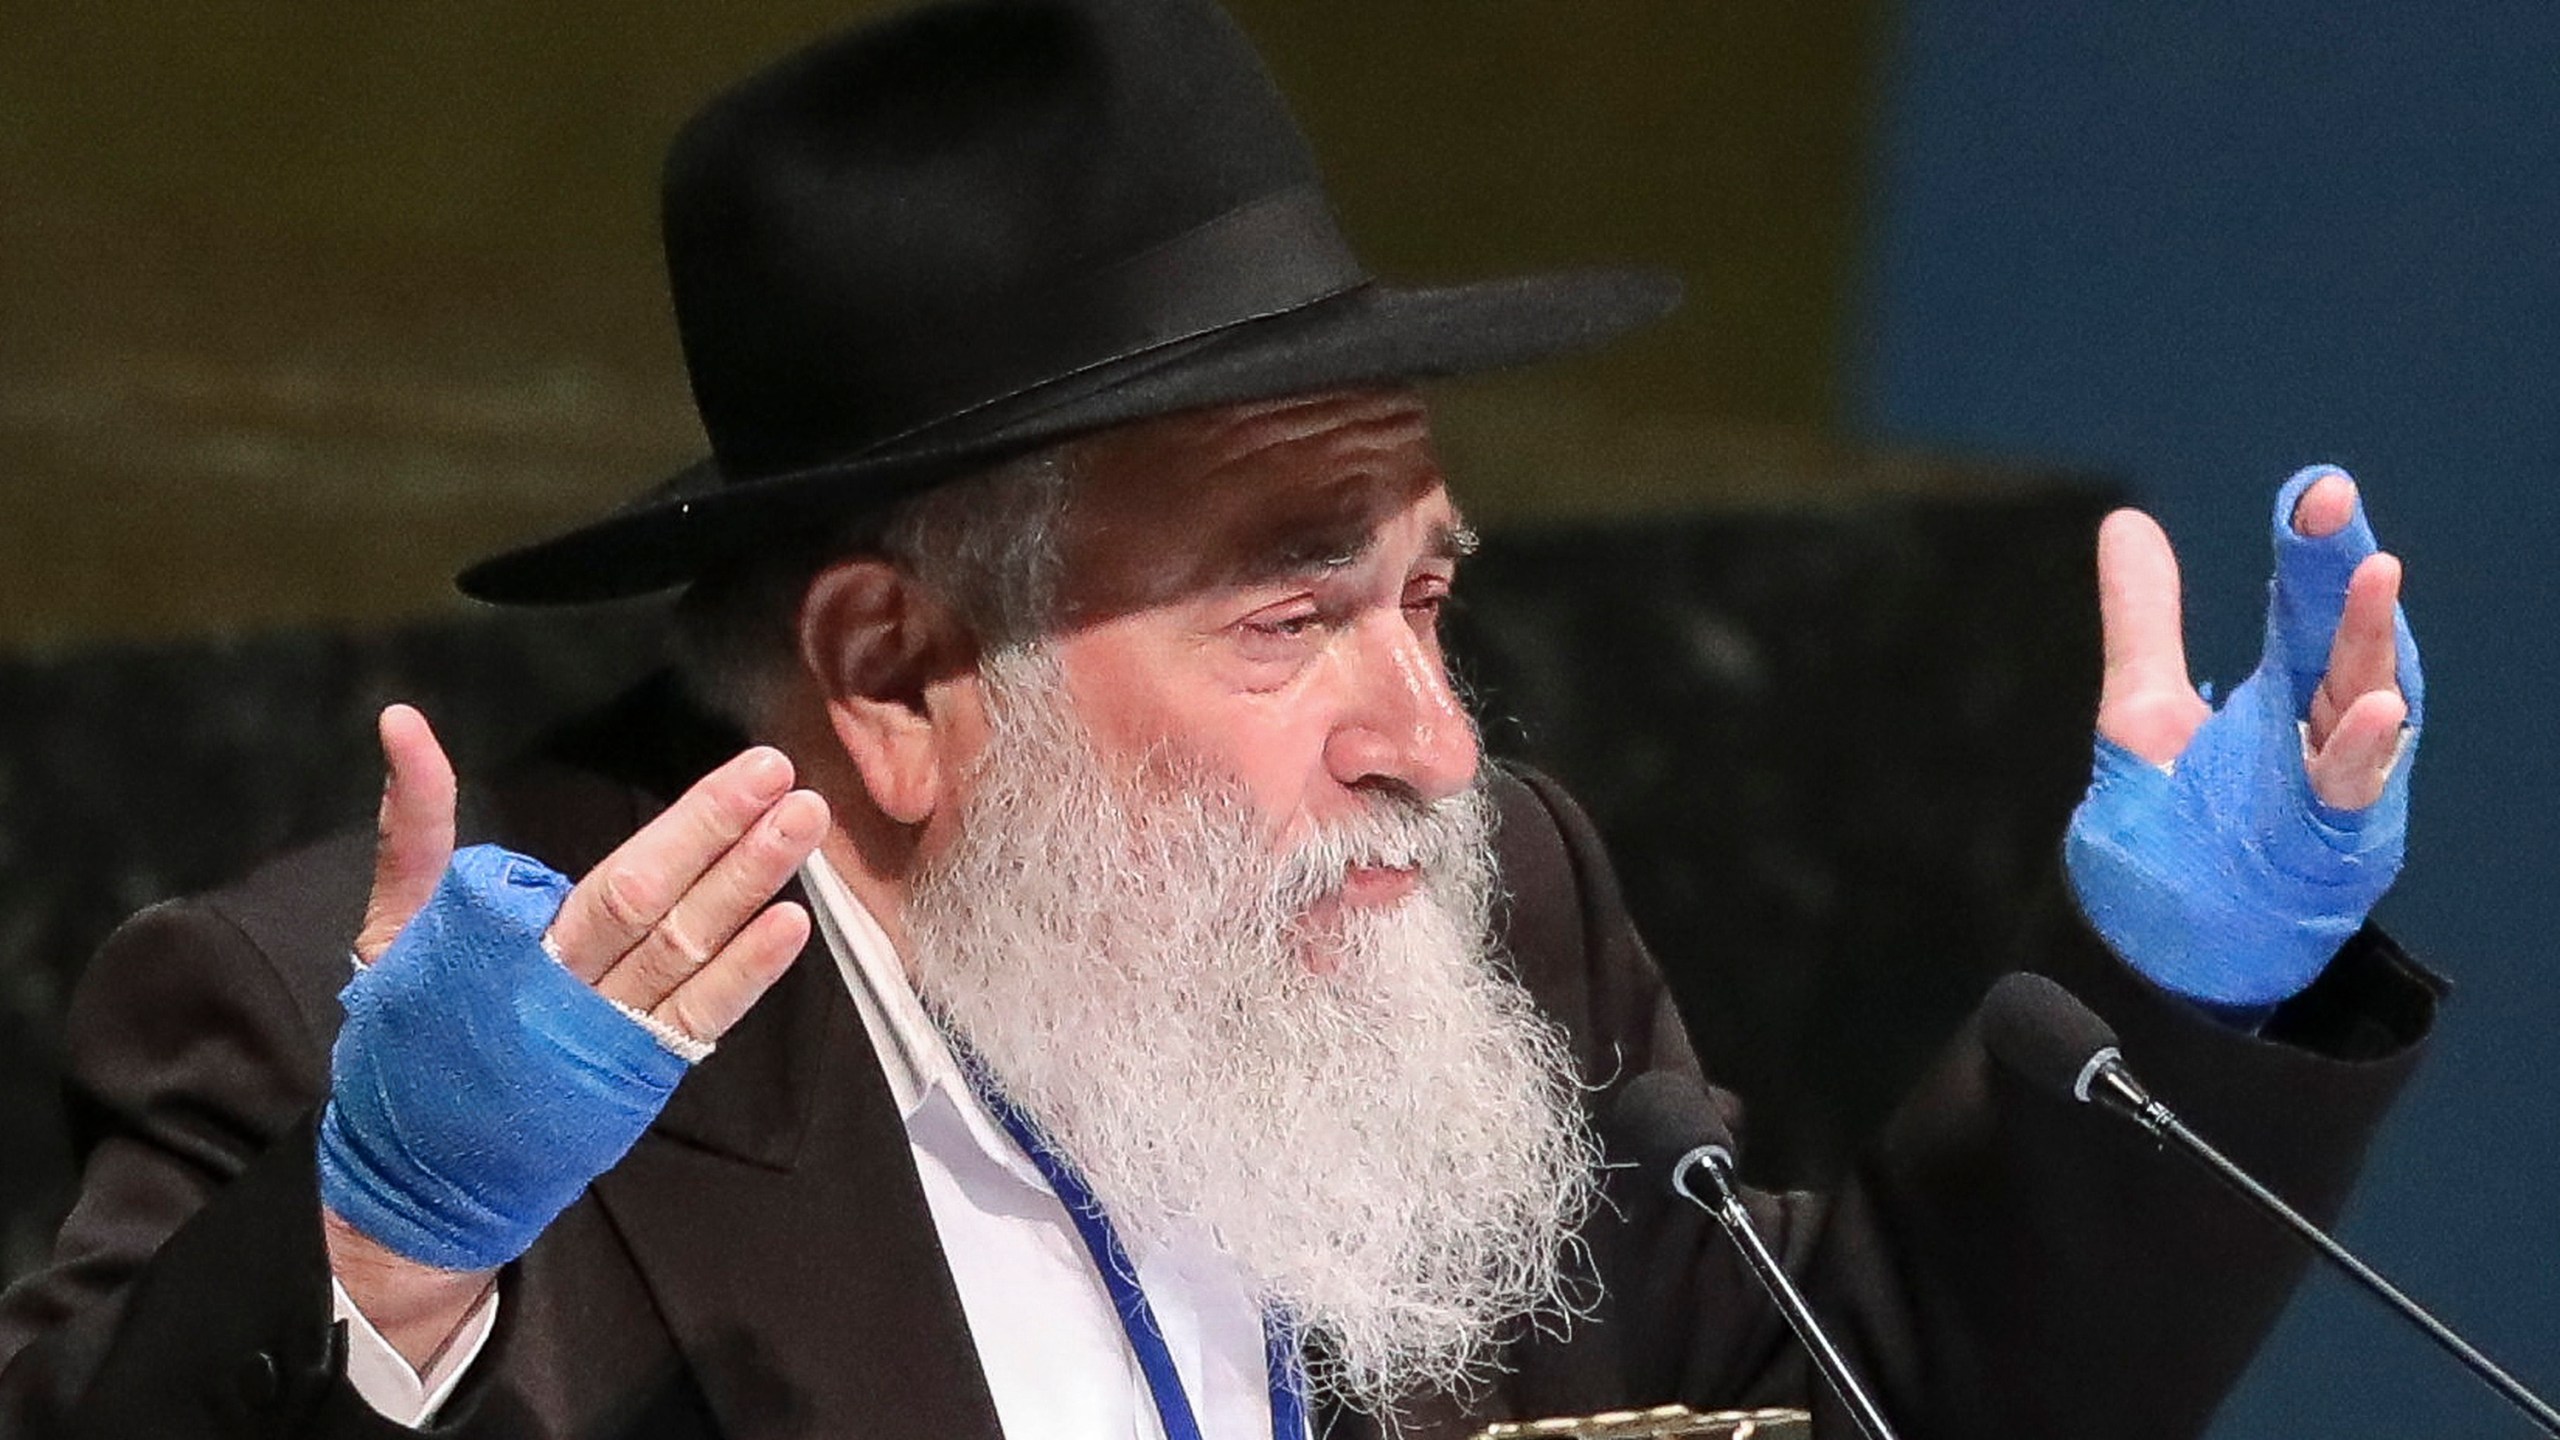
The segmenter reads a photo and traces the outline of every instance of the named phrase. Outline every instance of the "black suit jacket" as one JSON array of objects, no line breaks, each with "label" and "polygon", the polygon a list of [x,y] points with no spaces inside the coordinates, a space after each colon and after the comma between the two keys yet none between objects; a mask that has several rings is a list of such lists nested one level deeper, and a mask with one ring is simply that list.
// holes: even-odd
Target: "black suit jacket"
[{"label": "black suit jacket", "polygon": [[[997,1423],[886,1085],[830,958],[815,946],[681,1087],[652,1131],[504,1275],[500,1328],[442,1425],[475,1435],[993,1440]],[[84,1162],[82,1191],[50,1263],[0,1299],[0,1436],[395,1435],[339,1377],[310,1138],[369,870],[370,837],[348,836],[278,861],[235,888],[144,912],[103,947],[73,1005],[69,1094]],[[1989,1063],[1968,1029],[1913,1095],[1857,1173],[1832,1195],[1755,1196],[1760,1219],[1909,1436],[2170,1436],[2198,1431],[2282,1305],[2302,1262],[2271,1228],[2119,1128],[2019,1086]],[[2119,967],[2059,899],[2029,927],[2026,960],[2061,977],[2114,1022],[2133,1061],[2194,1123],[2316,1215],[2333,1212],[2432,1015],[2436,984],[2378,934],[2362,934],[2261,1039],[2230,1033]],[[1664,1402],[1811,1404],[1826,1433],[1853,1434],[1712,1224],[1637,1177],[1613,1171],[1608,1204],[1587,1230],[1593,1312],[1561,1333],[1523,1333],[1486,1389],[1417,1403],[1407,1434],[1458,1437],[1484,1421]],[[1524,983],[1569,1033],[1598,1115],[1628,1076],[1698,1065],[1586,819],[1549,780],[1509,773],[1497,778],[1507,948]],[[726,747],[643,706],[571,738],[567,755],[496,786],[469,829],[581,873]],[[1336,1434],[1370,1433],[1362,1417],[1327,1416]]]}]

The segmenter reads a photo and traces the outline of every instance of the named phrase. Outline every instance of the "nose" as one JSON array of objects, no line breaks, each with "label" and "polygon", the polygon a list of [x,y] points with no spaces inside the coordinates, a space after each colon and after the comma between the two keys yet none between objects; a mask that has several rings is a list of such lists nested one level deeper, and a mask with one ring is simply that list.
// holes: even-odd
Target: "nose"
[{"label": "nose", "polygon": [[1474,780],[1480,751],[1473,723],[1454,693],[1439,646],[1412,627],[1400,612],[1390,611],[1364,619],[1355,637],[1357,655],[1351,656],[1344,707],[1326,741],[1325,760],[1334,781],[1353,789],[1401,788],[1425,800],[1440,800],[1461,791]]}]

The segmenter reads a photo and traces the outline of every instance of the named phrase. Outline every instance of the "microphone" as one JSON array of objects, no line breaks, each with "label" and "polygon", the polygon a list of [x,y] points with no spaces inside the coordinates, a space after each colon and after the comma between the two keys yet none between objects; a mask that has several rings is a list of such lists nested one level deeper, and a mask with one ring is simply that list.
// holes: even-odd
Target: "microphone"
[{"label": "microphone", "polygon": [[[1730,1235],[1750,1268],[1869,1440],[1896,1440],[1894,1431],[1763,1240],[1737,1194],[1732,1134],[1699,1082],[1688,1075],[1656,1071],[1637,1076],[1625,1086],[1612,1109],[1613,1127],[1631,1143],[1639,1167],[1664,1176],[1672,1192],[1712,1214]],[[1692,1188],[1692,1177],[1704,1177],[1713,1199]]]},{"label": "microphone", "polygon": [[2005,1068],[2048,1091],[2121,1114],[2203,1166],[2214,1177],[2270,1215],[2329,1262],[2407,1319],[2551,1435],[2560,1437],[2560,1413],[2191,1130],[2139,1083],[2124,1063],[2112,1029],[2068,990],[2042,975],[2011,973],[1994,984],[1981,1009],[1981,1035],[1986,1049]]}]

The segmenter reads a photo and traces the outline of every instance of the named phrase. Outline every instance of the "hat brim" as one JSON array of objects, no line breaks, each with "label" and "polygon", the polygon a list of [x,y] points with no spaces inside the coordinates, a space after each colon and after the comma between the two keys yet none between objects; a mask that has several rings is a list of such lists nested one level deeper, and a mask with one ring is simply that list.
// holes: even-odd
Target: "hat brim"
[{"label": "hat brim", "polygon": [[1391,381],[1442,378],[1505,369],[1589,349],[1662,318],[1679,304],[1678,280],[1657,272],[1614,270],[1542,275],[1456,286],[1402,288],[1371,284],[1301,308],[1114,360],[954,418],[894,450],[776,476],[726,484],[712,461],[702,461],[600,521],[479,561],[456,577],[463,594],[499,604],[573,604],[626,598],[680,585],[779,536],[799,536],[1015,454],[1095,429],[1198,408]]}]

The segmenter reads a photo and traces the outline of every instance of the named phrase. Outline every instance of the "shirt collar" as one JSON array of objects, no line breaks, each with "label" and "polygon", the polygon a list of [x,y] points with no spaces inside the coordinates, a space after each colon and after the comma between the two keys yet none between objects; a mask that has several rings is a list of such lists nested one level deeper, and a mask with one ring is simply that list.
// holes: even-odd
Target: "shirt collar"
[{"label": "shirt collar", "polygon": [[884,928],[821,854],[813,852],[802,867],[802,880],[819,930],[860,1015],[912,1142],[930,1144],[931,1110],[958,1122],[968,1141],[1014,1176],[1045,1192],[1050,1187],[976,1096],[938,1026],[925,1011]]}]

